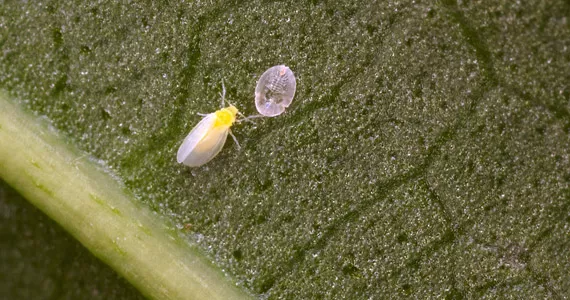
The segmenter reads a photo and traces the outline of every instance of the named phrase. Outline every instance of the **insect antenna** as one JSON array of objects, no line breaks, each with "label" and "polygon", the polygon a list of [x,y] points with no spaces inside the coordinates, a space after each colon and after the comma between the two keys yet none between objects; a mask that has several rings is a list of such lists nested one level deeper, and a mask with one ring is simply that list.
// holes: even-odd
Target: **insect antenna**
[{"label": "insect antenna", "polygon": [[220,93],[221,99],[221,107],[223,108],[225,105],[225,97],[226,91],[223,79],[221,80],[222,88],[222,92]]},{"label": "insect antenna", "polygon": [[243,118],[236,121],[238,122],[245,121],[246,121],[250,123],[254,124],[256,123],[251,120],[254,119],[264,117],[266,116],[262,115],[259,114],[257,115],[246,116],[239,112],[237,113]]}]

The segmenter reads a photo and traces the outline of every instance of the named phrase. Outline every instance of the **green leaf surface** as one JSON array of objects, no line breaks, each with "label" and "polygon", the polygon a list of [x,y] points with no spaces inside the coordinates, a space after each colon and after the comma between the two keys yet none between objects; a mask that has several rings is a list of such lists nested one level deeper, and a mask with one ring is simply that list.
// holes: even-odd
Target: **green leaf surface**
[{"label": "green leaf surface", "polygon": [[12,189],[3,182],[0,185],[0,231],[2,235],[0,253],[0,268],[2,272],[0,283],[0,296],[5,299],[145,299],[131,285],[91,254],[53,221],[40,211],[29,203]]},{"label": "green leaf surface", "polygon": [[[570,3],[566,1],[503,1],[481,2],[447,1],[271,1],[116,2],[47,1],[40,4],[6,1],[0,7],[0,85],[36,116],[44,116],[80,150],[106,163],[142,204],[177,226],[179,233],[198,243],[203,251],[246,289],[260,297],[301,299],[324,298],[497,298],[566,298],[570,293],[570,63]],[[236,125],[233,130],[243,148],[239,150],[229,142],[215,159],[201,168],[190,169],[176,163],[175,154],[183,138],[201,118],[195,114],[218,110],[222,79],[228,91],[227,98],[246,115],[256,114],[253,98],[256,80],[269,66],[286,63],[297,75],[297,94],[286,114]],[[19,220],[2,227],[3,233],[25,227],[36,211],[21,208],[30,216],[14,217],[6,213],[5,220]],[[19,242],[19,252],[51,242],[31,234],[32,243]],[[130,287],[111,286],[105,292],[135,295]],[[101,267],[101,282],[113,281],[116,276]],[[22,271],[12,282],[26,281],[34,275]],[[50,273],[70,267],[49,265],[40,268]],[[51,230],[56,240],[70,240],[61,230]],[[11,268],[11,259],[2,259],[1,271]],[[9,253],[11,245],[5,243],[0,253]]]},{"label": "green leaf surface", "polygon": [[62,142],[56,133],[36,122],[8,100],[4,95],[0,95],[0,140],[2,144],[0,151],[0,176],[16,188],[32,203],[57,222],[95,255],[115,269],[148,296],[157,299],[247,299],[247,295],[239,290],[217,269],[197,251],[196,245],[173,233],[169,225],[143,206],[133,200],[132,195],[103,168],[79,155],[76,150]]}]

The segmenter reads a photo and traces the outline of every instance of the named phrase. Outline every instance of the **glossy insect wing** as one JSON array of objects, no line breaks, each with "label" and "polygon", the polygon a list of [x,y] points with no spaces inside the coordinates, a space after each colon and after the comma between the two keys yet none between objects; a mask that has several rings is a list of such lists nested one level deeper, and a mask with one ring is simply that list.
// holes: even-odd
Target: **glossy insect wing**
[{"label": "glossy insect wing", "polygon": [[226,140],[231,126],[235,120],[235,115],[238,111],[232,106],[228,107],[213,113],[206,115],[192,130],[185,138],[177,153],[177,161],[191,167],[198,167],[208,162],[216,156],[221,151]]},{"label": "glossy insect wing", "polygon": [[290,105],[294,97],[296,89],[296,80],[294,75],[290,68],[284,65],[279,65],[270,68],[262,74],[257,84],[255,92],[255,102],[258,112],[263,115],[271,117],[279,115],[284,112],[286,108]]}]

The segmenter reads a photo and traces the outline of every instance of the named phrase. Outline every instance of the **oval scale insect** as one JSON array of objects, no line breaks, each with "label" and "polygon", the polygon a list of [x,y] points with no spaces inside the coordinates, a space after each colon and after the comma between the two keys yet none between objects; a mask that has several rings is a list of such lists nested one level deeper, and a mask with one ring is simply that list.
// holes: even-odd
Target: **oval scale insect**
[{"label": "oval scale insect", "polygon": [[[216,156],[221,150],[226,141],[228,133],[230,134],[239,148],[239,144],[231,132],[230,128],[236,120],[236,115],[239,114],[238,110],[235,106],[231,105],[206,115],[200,113],[204,118],[194,127],[184,140],[177,153],[177,162],[190,167],[198,167],[208,162]],[[222,103],[223,108],[224,103],[225,88],[223,88]]]},{"label": "oval scale insect", "polygon": [[271,117],[279,115],[290,105],[294,97],[296,89],[296,82],[295,77],[290,68],[284,65],[279,65],[270,68],[262,74],[257,84],[255,92],[255,102],[258,112],[263,115]]}]

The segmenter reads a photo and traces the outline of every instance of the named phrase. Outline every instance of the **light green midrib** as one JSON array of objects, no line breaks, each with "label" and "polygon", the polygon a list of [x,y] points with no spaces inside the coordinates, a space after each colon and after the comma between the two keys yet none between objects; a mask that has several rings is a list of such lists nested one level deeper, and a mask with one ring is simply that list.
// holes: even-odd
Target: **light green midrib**
[{"label": "light green midrib", "polygon": [[199,252],[186,242],[168,233],[166,224],[147,210],[134,202],[108,174],[87,160],[44,125],[40,124],[11,101],[6,94],[0,92],[0,177],[20,192],[23,196],[57,222],[93,253],[127,279],[148,297],[156,299],[246,299],[251,298],[224,276],[222,272],[206,260]]}]

